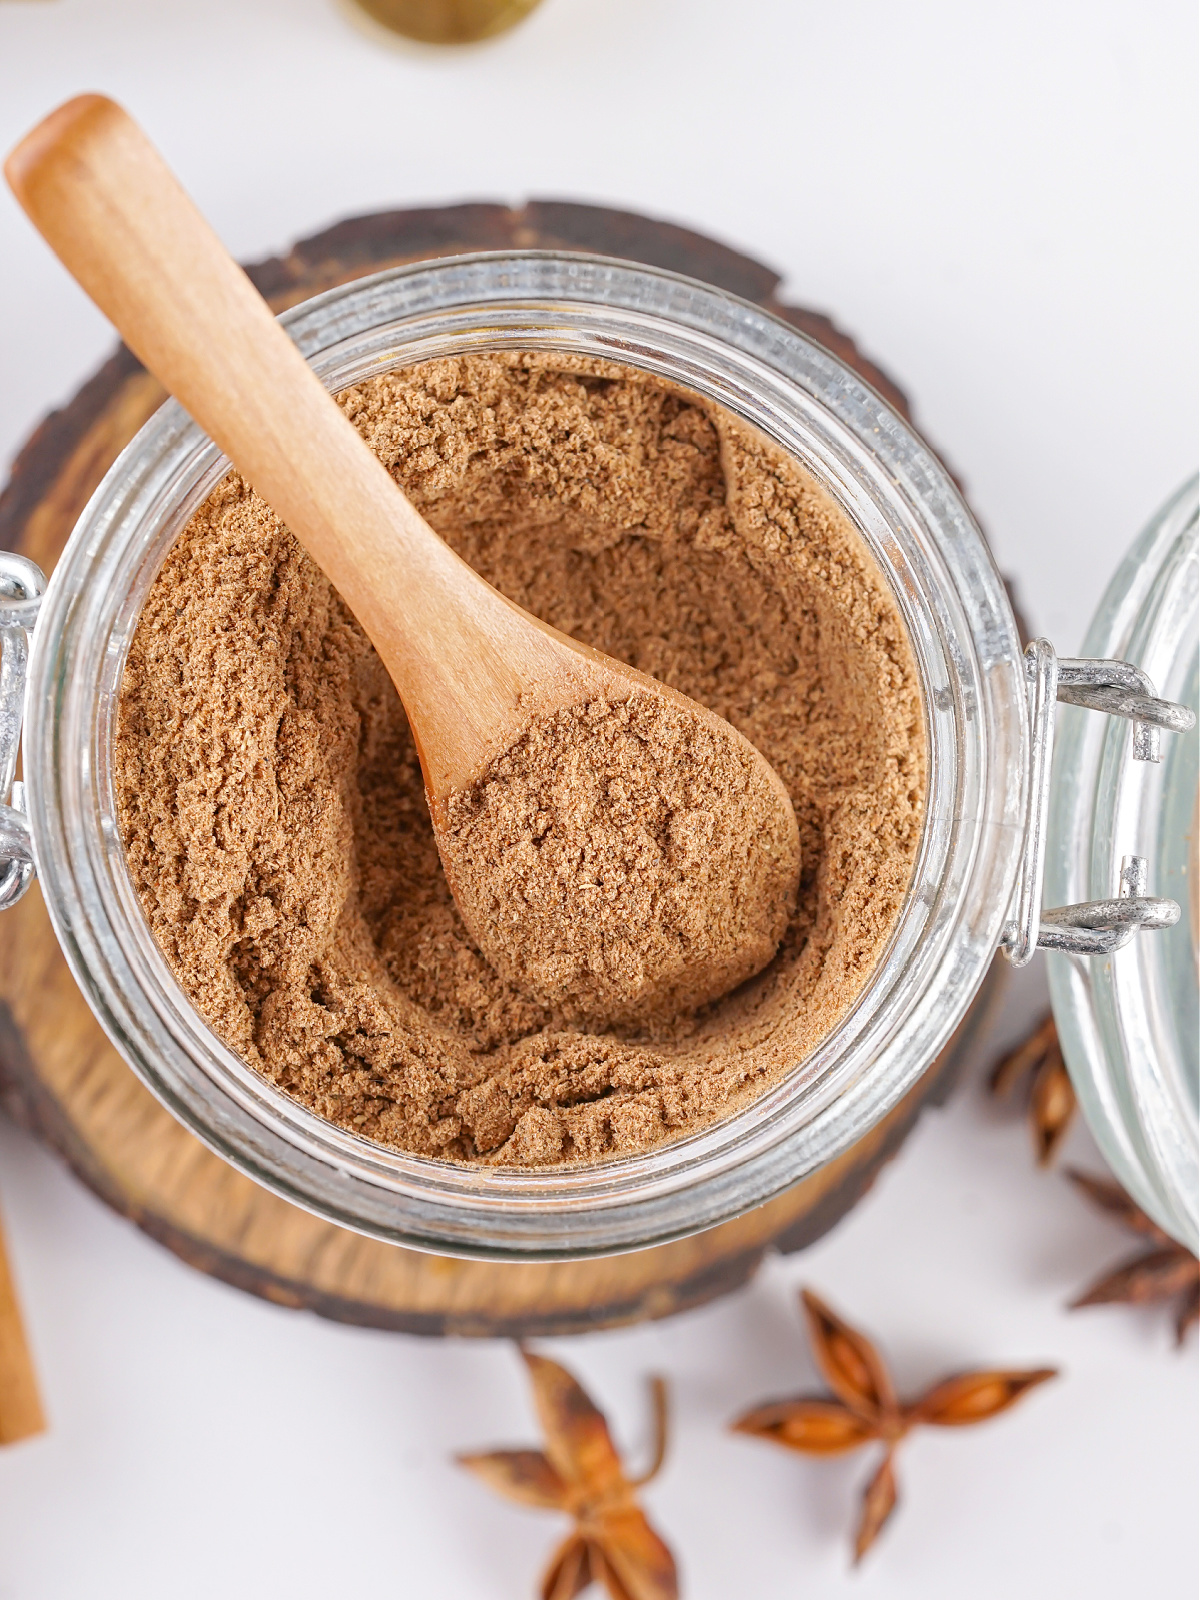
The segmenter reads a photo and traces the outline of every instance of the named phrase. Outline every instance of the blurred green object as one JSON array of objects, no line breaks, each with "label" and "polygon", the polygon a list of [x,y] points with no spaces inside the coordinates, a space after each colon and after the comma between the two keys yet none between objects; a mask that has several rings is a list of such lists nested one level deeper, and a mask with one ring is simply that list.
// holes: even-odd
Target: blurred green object
[{"label": "blurred green object", "polygon": [[474,42],[502,32],[522,20],[538,4],[540,0],[354,0],[355,4],[377,22],[395,32],[419,41],[436,44],[460,44]]}]

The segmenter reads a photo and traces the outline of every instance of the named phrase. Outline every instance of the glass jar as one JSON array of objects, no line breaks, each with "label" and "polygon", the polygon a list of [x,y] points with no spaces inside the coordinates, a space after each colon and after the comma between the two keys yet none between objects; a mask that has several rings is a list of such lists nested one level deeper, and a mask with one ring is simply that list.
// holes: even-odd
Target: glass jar
[{"label": "glass jar", "polygon": [[[1187,914],[1173,927],[1100,957],[1050,955],[1050,980],[1054,1012],[1068,1068],[1091,1129],[1118,1178],[1142,1208],[1172,1235],[1197,1252],[1200,1001],[1197,972],[1200,931],[1196,841],[1200,739],[1195,728],[1170,740],[1162,763],[1132,763],[1126,758],[1127,728],[1068,706],[1062,712],[1054,765],[1046,891],[1052,898],[1088,900],[1109,893],[1131,860],[1143,860],[1156,886],[1187,904]],[[1194,477],[1158,513],[1124,559],[1100,604],[1084,645],[1089,655],[1118,657],[1145,671],[1165,696],[1196,708],[1199,652],[1198,482]]]},{"label": "glass jar", "polygon": [[467,1166],[391,1151],[332,1125],[295,1103],[228,1049],[191,1006],[151,937],[126,867],[115,811],[110,752],[123,665],[142,604],[173,540],[229,464],[175,403],[164,405],[117,461],[82,514],[43,602],[30,663],[25,737],[28,825],[20,792],[0,813],[0,858],[10,861],[0,905],[20,891],[13,876],[35,859],[53,925],[79,987],[119,1051],[166,1106],[220,1155],[281,1195],[335,1222],[397,1243],[446,1253],[537,1260],[644,1248],[713,1226],[758,1205],[846,1150],[895,1105],[950,1039],[1002,941],[1020,963],[1038,939],[1044,806],[1056,660],[1043,641],[1036,661],[1023,659],[1009,601],[984,541],[944,468],[889,406],[837,358],[761,309],[708,286],[648,268],[553,251],[463,257],[391,270],[315,297],[280,319],[331,391],[401,365],[474,351],[550,349],[616,360],[692,390],[732,411],[792,454],[856,524],[890,585],[909,632],[923,693],[928,774],[926,816],[913,878],[892,936],[855,1005],[811,1055],[745,1109],[672,1144],[595,1165],[533,1171]]}]

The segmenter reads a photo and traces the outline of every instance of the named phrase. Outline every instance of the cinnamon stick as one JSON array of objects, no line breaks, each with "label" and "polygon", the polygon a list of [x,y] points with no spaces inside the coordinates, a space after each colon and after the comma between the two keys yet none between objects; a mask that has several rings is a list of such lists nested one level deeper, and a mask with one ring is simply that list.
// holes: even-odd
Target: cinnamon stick
[{"label": "cinnamon stick", "polygon": [[0,1225],[0,1445],[11,1444],[44,1431],[47,1424],[40,1397],[36,1375],[10,1268],[2,1225]]}]

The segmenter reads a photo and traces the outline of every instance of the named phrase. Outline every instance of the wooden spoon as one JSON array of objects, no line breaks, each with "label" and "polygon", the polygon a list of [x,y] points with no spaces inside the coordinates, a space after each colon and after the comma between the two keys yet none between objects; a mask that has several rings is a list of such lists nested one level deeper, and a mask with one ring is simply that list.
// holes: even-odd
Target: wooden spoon
[{"label": "wooden spoon", "polygon": [[[452,797],[467,790],[533,725],[568,707],[626,701],[639,690],[690,715],[752,755],[761,836],[780,859],[763,881],[780,904],[760,909],[779,939],[799,872],[799,833],[784,786],[760,754],[714,714],[647,676],[552,629],[502,596],[447,547],[411,504],[328,393],[132,119],[115,102],[85,94],[55,110],[11,152],[4,171],[15,195],[54,251],[143,362],[201,425],[292,531],[349,605],[384,662],[404,704],[419,754],[439,851],[448,866],[446,810]],[[468,926],[490,956],[489,932],[458,895]],[[714,975],[714,994],[729,986],[728,965]],[[745,892],[745,882],[727,885],[730,897]],[[688,998],[709,998],[701,981]]]}]

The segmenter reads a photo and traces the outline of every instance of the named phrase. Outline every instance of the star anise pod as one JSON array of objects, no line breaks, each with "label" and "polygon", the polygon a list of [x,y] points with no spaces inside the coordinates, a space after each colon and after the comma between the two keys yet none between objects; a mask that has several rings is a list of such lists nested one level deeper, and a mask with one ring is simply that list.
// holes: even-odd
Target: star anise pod
[{"label": "star anise pod", "polygon": [[502,1494],[520,1503],[567,1513],[575,1519],[575,1527],[554,1553],[540,1584],[540,1600],[572,1600],[594,1582],[604,1587],[612,1600],[676,1600],[678,1588],[675,1564],[669,1549],[648,1522],[633,1493],[659,1473],[667,1443],[666,1389],[661,1379],[652,1380],[656,1441],[650,1468],[638,1477],[628,1478],[611,1438],[606,1419],[574,1377],[559,1364],[522,1348],[532,1382],[535,1404],[545,1437],[545,1450],[512,1450],[460,1455],[457,1461]]},{"label": "star anise pod", "polygon": [[1050,1164],[1068,1130],[1076,1110],[1076,1095],[1066,1068],[1053,1016],[1048,1014],[1027,1039],[1002,1058],[993,1069],[990,1079],[990,1092],[997,1097],[1008,1096],[1022,1079],[1028,1080],[1028,1116],[1038,1164],[1044,1166]]},{"label": "star anise pod", "polygon": [[865,1555],[895,1508],[898,1494],[893,1462],[897,1447],[915,1425],[962,1426],[984,1421],[1009,1408],[1031,1388],[1057,1375],[1054,1369],[977,1371],[954,1375],[931,1387],[913,1403],[900,1403],[886,1367],[870,1340],[835,1315],[816,1295],[806,1290],[801,1297],[815,1360],[836,1398],[803,1396],[761,1404],[732,1423],[733,1430],[770,1440],[804,1454],[829,1455],[844,1453],[876,1440],[885,1446],[881,1462],[866,1487],[854,1547],[855,1564]]},{"label": "star anise pod", "polygon": [[1098,1279],[1071,1302],[1071,1309],[1111,1303],[1152,1304],[1175,1301],[1175,1332],[1177,1345],[1182,1345],[1189,1327],[1200,1320],[1200,1261],[1184,1246],[1173,1239],[1143,1212],[1118,1183],[1069,1169],[1066,1176],[1096,1205],[1151,1243],[1151,1247],[1129,1258],[1112,1271]]}]

